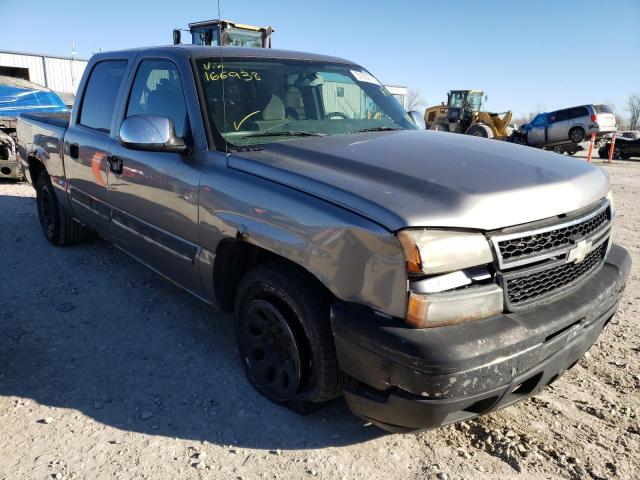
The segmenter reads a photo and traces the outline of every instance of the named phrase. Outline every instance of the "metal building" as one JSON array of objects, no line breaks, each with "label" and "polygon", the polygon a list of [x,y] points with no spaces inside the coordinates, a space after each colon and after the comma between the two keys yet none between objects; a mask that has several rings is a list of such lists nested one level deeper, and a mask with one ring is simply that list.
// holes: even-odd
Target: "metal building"
[{"label": "metal building", "polygon": [[0,50],[0,75],[22,78],[47,87],[54,91],[66,94],[75,94],[88,60],[69,57],[43,55],[28,53],[6,51]]}]

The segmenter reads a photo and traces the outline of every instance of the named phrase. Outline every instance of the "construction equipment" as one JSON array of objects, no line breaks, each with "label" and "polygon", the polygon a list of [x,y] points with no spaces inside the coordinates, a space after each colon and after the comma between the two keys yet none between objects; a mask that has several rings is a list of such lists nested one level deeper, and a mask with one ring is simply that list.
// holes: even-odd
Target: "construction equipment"
[{"label": "construction equipment", "polygon": [[427,129],[440,130],[477,136],[482,137],[506,140],[511,132],[509,126],[512,116],[512,112],[494,113],[482,111],[483,103],[487,98],[483,91],[475,90],[450,90],[448,94],[448,100],[446,106],[443,102],[440,106],[429,107],[425,112],[424,118]]},{"label": "construction equipment", "polygon": [[[215,19],[206,21],[190,23],[188,32],[191,34],[191,43],[195,45],[221,46],[234,46],[256,48],[271,48],[271,35],[274,31],[271,26],[263,27],[259,27],[247,25],[225,20]],[[177,45],[181,43],[181,31],[186,31],[188,30],[173,29],[173,43]]]}]

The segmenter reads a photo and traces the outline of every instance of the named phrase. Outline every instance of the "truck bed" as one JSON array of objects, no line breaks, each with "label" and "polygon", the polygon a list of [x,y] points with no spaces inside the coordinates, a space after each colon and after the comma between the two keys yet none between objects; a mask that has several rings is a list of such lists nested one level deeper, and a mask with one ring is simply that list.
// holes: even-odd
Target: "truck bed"
[{"label": "truck bed", "polygon": [[30,159],[39,159],[51,176],[64,176],[63,155],[64,136],[69,124],[70,118],[70,113],[27,113],[21,115],[18,119],[17,131],[18,143],[18,152],[26,178],[30,183],[35,184],[38,178],[32,178],[29,166]]},{"label": "truck bed", "polygon": [[43,123],[66,129],[68,127],[70,119],[70,113],[25,113],[21,114],[20,118],[25,119],[31,120],[38,123]]}]

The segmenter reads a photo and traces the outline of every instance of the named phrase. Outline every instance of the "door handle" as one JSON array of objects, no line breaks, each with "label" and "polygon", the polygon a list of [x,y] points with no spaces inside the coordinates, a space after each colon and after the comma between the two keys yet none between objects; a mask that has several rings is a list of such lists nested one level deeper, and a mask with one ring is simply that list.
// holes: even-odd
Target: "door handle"
[{"label": "door handle", "polygon": [[123,162],[121,158],[121,157],[109,155],[108,157],[107,155],[107,160],[109,164],[109,170],[114,173],[119,174],[123,173]]},{"label": "door handle", "polygon": [[78,159],[79,155],[79,145],[76,143],[74,143],[69,145],[69,154],[72,159]]}]

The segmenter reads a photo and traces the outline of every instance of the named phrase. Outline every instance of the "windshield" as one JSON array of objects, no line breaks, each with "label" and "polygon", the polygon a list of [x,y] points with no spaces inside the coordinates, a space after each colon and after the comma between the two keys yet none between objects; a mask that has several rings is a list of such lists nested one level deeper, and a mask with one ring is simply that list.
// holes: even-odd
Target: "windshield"
[{"label": "windshield", "polygon": [[302,136],[347,134],[360,131],[410,129],[417,128],[401,105],[372,75],[360,67],[311,61],[274,59],[224,59],[224,66],[217,57],[198,61],[199,76],[202,83],[210,124],[215,134],[220,134],[229,145],[240,147],[294,140]]},{"label": "windshield", "polygon": [[235,46],[253,48],[262,48],[263,44],[262,39],[262,32],[235,28],[229,28],[223,32],[223,45]]},{"label": "windshield", "polygon": [[471,93],[465,92],[454,92],[456,91],[450,93],[449,102],[449,107],[456,108],[464,108],[476,112],[480,111],[482,104],[482,92],[475,92]]}]

